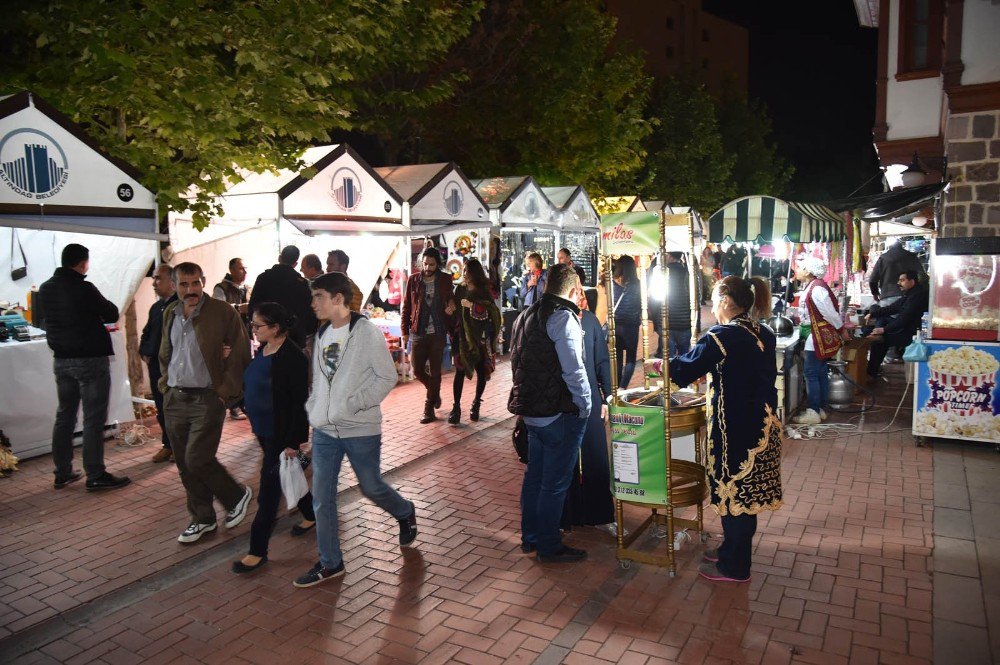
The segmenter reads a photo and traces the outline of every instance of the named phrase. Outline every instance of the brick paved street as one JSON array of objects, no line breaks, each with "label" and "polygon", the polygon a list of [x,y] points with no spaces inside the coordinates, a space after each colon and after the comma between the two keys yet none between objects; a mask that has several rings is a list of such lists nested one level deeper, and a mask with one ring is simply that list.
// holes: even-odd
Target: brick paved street
[{"label": "brick paved street", "polygon": [[[590,550],[587,563],[544,567],[520,553],[518,493],[522,468],[512,453],[505,404],[510,375],[504,363],[489,386],[483,423],[453,429],[443,422],[421,427],[416,421],[422,395],[417,384],[399,386],[388,399],[384,466],[392,483],[417,504],[421,531],[414,549],[399,550],[395,522],[349,488],[342,493],[340,510],[347,576],[312,589],[295,589],[290,582],[316,560],[315,541],[287,535],[294,517],[283,517],[272,540],[270,562],[257,573],[239,578],[229,571],[230,562],[245,552],[250,522],[186,547],[175,542],[187,519],[175,467],[147,461],[155,448],[109,449],[109,469],[133,476],[131,488],[101,495],[86,494],[81,483],[55,493],[48,458],[27,461],[15,478],[0,482],[2,530],[0,537],[0,660],[33,663],[479,663],[927,663],[933,659],[934,451],[913,446],[906,407],[888,432],[786,442],[783,470],[787,506],[760,519],[751,584],[731,586],[708,583],[695,575],[702,546],[688,542],[680,552],[678,577],[650,565],[618,566],[611,536],[592,528],[575,529],[567,539]],[[228,423],[221,457],[239,479],[254,479],[259,456],[245,423]],[[903,379],[894,367],[879,408],[859,422],[867,433],[885,429],[898,401]],[[709,510],[709,531],[719,533],[718,521]],[[650,549],[663,542],[649,536],[642,542]],[[643,513],[631,508],[626,513],[635,524]]]}]

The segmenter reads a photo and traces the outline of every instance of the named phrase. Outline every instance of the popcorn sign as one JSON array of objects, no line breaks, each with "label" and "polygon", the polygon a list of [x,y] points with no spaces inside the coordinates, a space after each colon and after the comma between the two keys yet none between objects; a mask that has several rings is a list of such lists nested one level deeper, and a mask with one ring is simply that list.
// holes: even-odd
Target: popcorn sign
[{"label": "popcorn sign", "polygon": [[914,417],[913,434],[985,441],[1000,441],[1000,400],[997,395],[997,373],[1000,369],[1000,345],[982,344],[958,344],[929,341],[931,352],[927,362],[917,364],[916,391],[916,405],[918,410]]}]

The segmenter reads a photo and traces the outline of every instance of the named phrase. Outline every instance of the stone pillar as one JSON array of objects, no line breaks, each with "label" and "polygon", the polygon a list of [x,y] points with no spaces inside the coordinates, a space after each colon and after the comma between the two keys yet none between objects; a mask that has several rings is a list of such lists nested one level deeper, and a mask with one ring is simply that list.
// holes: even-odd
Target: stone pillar
[{"label": "stone pillar", "polygon": [[944,220],[939,232],[942,237],[959,237],[1000,235],[1000,109],[980,112],[951,115],[948,120],[947,133],[948,175],[953,184],[945,196]]}]

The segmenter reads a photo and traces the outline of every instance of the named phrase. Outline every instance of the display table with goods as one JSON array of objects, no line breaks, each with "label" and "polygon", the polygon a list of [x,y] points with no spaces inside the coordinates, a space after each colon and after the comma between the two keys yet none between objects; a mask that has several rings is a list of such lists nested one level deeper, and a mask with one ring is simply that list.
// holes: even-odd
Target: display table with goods
[{"label": "display table with goods", "polygon": [[[58,405],[57,389],[53,369],[53,355],[44,338],[24,342],[10,341],[0,343],[0,410],[0,428],[10,440],[14,454],[22,459],[50,454],[53,425]],[[115,424],[135,420],[126,365],[126,345],[123,333],[117,330],[110,333],[115,355],[110,358],[111,389],[106,428],[114,428]],[[77,438],[82,430],[82,414],[77,421]]]},{"label": "display table with goods", "polygon": [[925,343],[927,349],[926,360],[913,363],[914,409],[912,431],[918,446],[928,437],[992,443],[1000,450],[1000,391],[997,380],[1000,359],[1000,237],[938,239],[932,242],[930,266],[930,305]]}]

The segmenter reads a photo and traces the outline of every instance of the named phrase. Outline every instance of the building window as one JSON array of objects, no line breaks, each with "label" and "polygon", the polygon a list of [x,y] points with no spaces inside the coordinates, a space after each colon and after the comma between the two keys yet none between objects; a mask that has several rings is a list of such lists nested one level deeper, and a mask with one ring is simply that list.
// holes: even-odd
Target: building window
[{"label": "building window", "polygon": [[709,33],[707,29],[703,29],[702,32],[702,41],[704,42],[708,42],[710,41],[709,37]]},{"label": "building window", "polygon": [[673,58],[674,54],[674,50],[673,46],[667,45],[665,48],[665,54],[667,59]]},{"label": "building window", "polygon": [[669,31],[674,29],[674,21],[672,17],[667,17],[666,20],[666,27]]},{"label": "building window", "polygon": [[935,76],[940,73],[943,46],[942,41],[943,17],[943,0],[901,0],[899,28],[897,77],[902,79]]}]

